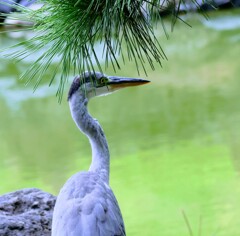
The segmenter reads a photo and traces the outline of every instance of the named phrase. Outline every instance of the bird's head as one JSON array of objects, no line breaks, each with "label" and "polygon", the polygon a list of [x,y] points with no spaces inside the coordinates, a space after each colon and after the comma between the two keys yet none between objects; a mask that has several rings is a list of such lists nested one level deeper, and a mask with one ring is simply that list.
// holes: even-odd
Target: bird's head
[{"label": "bird's head", "polygon": [[111,93],[122,88],[133,86],[141,85],[149,82],[151,81],[135,78],[118,77],[114,76],[108,76],[102,73],[98,72],[86,72],[81,75],[76,77],[75,77],[74,81],[73,81],[69,91],[68,98],[69,102],[71,100],[73,96],[75,96],[78,94],[82,94],[88,99],[93,98],[91,97],[106,95]]}]

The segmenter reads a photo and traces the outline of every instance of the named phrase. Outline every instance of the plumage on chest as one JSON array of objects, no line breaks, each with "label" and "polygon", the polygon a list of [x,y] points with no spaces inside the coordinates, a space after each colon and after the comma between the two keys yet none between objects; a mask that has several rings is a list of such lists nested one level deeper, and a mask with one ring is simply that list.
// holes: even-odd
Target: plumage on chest
[{"label": "plumage on chest", "polygon": [[[68,232],[65,234],[55,234],[58,236],[79,236],[83,235],[85,236],[89,235],[100,236],[125,235],[124,231],[124,226],[120,210],[116,199],[111,189],[101,178],[98,174],[89,172],[82,172],[74,175],[68,180],[61,190],[56,203],[56,211],[53,213],[58,215],[58,219],[61,219],[56,227],[58,230],[62,230]],[[78,234],[71,234],[71,232],[78,232]]]}]

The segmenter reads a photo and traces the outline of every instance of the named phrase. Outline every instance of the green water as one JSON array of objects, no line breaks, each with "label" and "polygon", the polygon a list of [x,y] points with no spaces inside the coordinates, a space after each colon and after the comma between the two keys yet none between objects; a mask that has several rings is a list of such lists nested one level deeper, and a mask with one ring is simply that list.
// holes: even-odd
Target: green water
[{"label": "green water", "polygon": [[[203,19],[200,15],[187,17],[192,29],[183,24],[177,24],[168,41],[164,36],[159,36],[168,59],[163,64],[163,68],[158,68],[154,71],[148,70],[148,77],[153,83],[144,86],[126,89],[106,97],[102,97],[92,100],[89,107],[91,114],[99,120],[103,127],[109,143],[111,154],[111,185],[118,199],[124,218],[128,235],[143,235],[186,236],[191,235],[183,215],[186,215],[194,235],[235,236],[240,235],[240,106],[240,58],[240,40],[239,11],[210,14],[210,22],[202,23]],[[71,118],[65,96],[60,106],[54,95],[57,87],[49,88],[43,84],[33,95],[31,87],[24,87],[17,77],[29,66],[29,62],[14,64],[9,60],[1,58],[0,73],[0,194],[28,187],[37,187],[57,195],[60,188],[71,175],[80,170],[87,169],[90,162],[91,151],[88,141],[76,128]],[[137,76],[134,64],[129,61],[118,74],[125,76]],[[14,39],[6,35],[0,35],[1,48],[22,39]],[[231,25],[223,25],[227,18]],[[113,70],[109,68],[106,74],[112,74]]]}]

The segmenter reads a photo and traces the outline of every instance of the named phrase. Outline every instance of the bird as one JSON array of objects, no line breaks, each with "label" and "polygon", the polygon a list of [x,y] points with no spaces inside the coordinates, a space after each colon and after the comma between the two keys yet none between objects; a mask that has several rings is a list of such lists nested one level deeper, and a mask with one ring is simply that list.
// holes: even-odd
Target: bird
[{"label": "bird", "polygon": [[92,160],[88,171],[81,171],[70,177],[61,189],[57,198],[53,213],[52,226],[52,236],[125,236],[126,233],[122,215],[116,198],[112,190],[109,185],[109,167],[110,157],[108,145],[105,135],[98,121],[89,114],[87,106],[90,99],[98,96],[107,95],[122,88],[145,84],[151,81],[141,79],[112,76],[108,76],[100,72],[86,72],[75,77],[70,87],[68,95],[68,101],[72,117],[75,123],[81,132],[86,135],[90,143],[92,151]]}]

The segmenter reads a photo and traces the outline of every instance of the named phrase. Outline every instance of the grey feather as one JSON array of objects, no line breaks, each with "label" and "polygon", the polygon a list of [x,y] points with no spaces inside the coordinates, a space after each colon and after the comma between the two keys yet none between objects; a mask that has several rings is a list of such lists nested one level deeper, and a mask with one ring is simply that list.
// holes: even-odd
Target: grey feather
[{"label": "grey feather", "polygon": [[121,213],[116,199],[110,187],[104,182],[99,174],[92,172],[79,172],[71,177],[66,183],[62,189],[57,200],[56,207],[54,212],[54,216],[58,216],[58,221],[54,221],[53,230],[54,228],[53,235],[62,236],[91,236],[112,236],[116,235],[123,236],[125,235],[125,231]]}]

